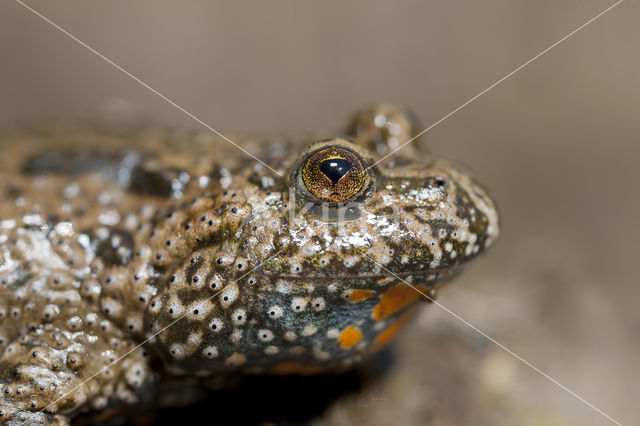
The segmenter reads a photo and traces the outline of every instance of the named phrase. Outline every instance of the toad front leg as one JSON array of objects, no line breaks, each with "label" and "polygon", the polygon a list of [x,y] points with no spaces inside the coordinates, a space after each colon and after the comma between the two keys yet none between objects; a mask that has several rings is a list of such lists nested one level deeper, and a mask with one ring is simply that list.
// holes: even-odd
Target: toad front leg
[{"label": "toad front leg", "polygon": [[82,331],[63,330],[58,328],[32,331],[15,339],[6,346],[0,359],[0,422],[11,424],[68,424],[68,417],[84,409],[104,409],[110,406],[137,403],[143,394],[151,394],[143,391],[151,386],[153,381],[144,350],[125,338],[121,332],[96,314],[88,314],[84,320],[77,316],[75,321],[85,323]]},{"label": "toad front leg", "polygon": [[0,229],[0,422],[14,425],[47,424],[64,424],[77,413],[90,409],[103,410],[137,402],[153,384],[153,376],[143,349],[136,347],[136,342],[103,314],[99,306],[100,285],[97,280],[89,237],[83,234],[75,234],[71,222],[47,223],[40,214],[28,213],[21,216],[21,222],[16,220],[4,221]]}]

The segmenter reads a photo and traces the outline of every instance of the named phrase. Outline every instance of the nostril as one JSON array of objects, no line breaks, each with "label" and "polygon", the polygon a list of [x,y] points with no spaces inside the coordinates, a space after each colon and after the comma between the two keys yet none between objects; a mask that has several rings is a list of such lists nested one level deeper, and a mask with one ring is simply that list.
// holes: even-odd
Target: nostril
[{"label": "nostril", "polygon": [[434,181],[435,186],[439,188],[443,188],[446,187],[447,183],[446,179],[445,179],[441,177],[436,177]]}]

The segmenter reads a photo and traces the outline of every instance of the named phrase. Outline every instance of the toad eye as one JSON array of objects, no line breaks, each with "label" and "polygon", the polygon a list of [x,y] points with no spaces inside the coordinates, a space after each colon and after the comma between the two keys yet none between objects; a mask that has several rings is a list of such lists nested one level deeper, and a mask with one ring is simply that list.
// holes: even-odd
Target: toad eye
[{"label": "toad eye", "polygon": [[350,149],[332,146],[321,149],[311,154],[304,162],[301,173],[304,184],[309,192],[320,200],[330,202],[342,202],[347,201],[360,192],[367,179],[367,165],[359,155]]}]

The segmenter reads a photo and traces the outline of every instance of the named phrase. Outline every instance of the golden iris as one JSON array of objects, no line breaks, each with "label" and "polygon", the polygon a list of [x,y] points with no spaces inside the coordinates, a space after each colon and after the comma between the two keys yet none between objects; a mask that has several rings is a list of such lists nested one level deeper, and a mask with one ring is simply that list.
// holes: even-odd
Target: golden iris
[{"label": "golden iris", "polygon": [[319,150],[309,156],[306,160],[302,169],[302,179],[306,187],[314,196],[323,201],[332,202],[345,202],[357,194],[363,186],[366,180],[366,165],[359,155],[348,149],[337,147],[328,147]]}]

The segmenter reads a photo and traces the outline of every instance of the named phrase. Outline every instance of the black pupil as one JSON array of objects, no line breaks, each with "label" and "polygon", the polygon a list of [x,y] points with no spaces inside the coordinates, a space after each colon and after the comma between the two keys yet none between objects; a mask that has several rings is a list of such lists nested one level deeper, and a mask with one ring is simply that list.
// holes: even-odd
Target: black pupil
[{"label": "black pupil", "polygon": [[335,159],[331,159],[325,160],[320,163],[319,167],[323,174],[331,180],[334,185],[353,167],[349,161],[342,159]]}]

